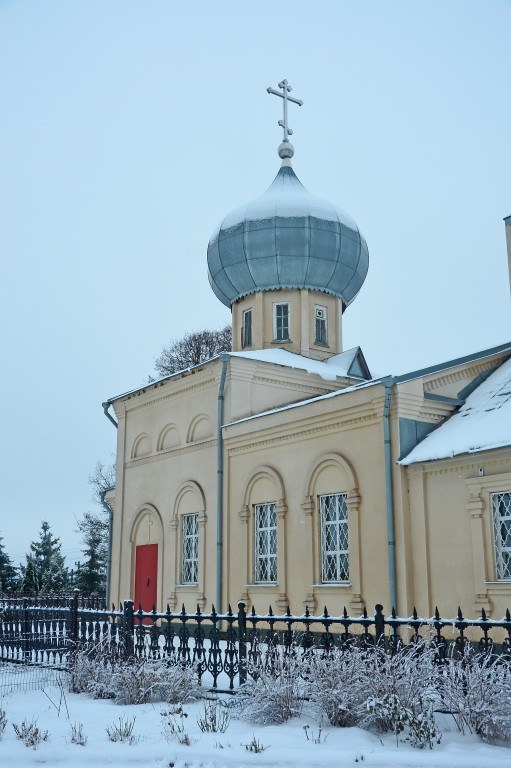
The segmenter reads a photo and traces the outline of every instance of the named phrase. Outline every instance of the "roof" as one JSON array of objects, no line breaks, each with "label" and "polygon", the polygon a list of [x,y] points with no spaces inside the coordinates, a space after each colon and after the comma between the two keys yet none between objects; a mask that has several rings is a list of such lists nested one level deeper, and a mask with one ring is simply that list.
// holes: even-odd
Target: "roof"
[{"label": "roof", "polygon": [[178,371],[134,389],[108,399],[105,403],[110,403],[156,387],[167,381],[182,377],[216,361],[223,356],[244,358],[286,367],[304,370],[311,374],[315,374],[326,380],[334,381],[338,378],[352,378],[364,380],[370,378],[370,373],[360,347],[355,347],[325,361],[315,360],[296,354],[280,348],[240,352],[228,352],[217,355],[194,366]]},{"label": "roof", "polygon": [[468,396],[461,408],[432,432],[398,463],[405,465],[452,457],[458,455],[511,446],[511,358],[509,358]]},{"label": "roof", "polygon": [[307,289],[320,291],[339,297],[346,306],[355,298],[365,279],[368,269],[369,254],[366,243],[354,221],[344,212],[330,203],[314,196],[305,189],[289,164],[285,160],[274,181],[263,195],[228,214],[215,231],[208,246],[208,275],[214,294],[228,307],[244,296],[260,291],[287,289]]},{"label": "roof", "polygon": [[349,377],[364,380],[370,379],[371,376],[360,347],[355,347],[342,353],[325,360],[316,360],[279,348],[250,351],[234,352],[228,354],[233,357],[239,357],[305,370],[309,373],[318,375],[324,379],[333,381],[337,378]]}]

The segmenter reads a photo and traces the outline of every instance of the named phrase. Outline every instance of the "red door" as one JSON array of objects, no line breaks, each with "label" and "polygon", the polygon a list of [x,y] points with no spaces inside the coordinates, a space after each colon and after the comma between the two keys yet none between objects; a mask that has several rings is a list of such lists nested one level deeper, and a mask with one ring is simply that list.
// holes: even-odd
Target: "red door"
[{"label": "red door", "polygon": [[134,610],[138,611],[140,605],[145,612],[151,611],[156,606],[157,598],[157,574],[158,552],[158,544],[136,545],[135,582]]}]

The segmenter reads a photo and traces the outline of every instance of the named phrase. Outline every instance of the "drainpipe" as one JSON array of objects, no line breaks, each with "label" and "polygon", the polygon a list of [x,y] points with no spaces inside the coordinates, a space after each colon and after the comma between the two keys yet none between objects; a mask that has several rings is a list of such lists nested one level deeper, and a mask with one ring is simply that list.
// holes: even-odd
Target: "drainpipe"
[{"label": "drainpipe", "polygon": [[[107,492],[112,489],[108,489],[101,492],[100,501],[109,518],[108,537],[108,547],[107,570],[106,596],[107,606],[110,594],[111,570],[112,540],[113,518],[113,511],[109,504],[106,501],[105,497]],[[118,429],[118,422],[113,418],[109,412],[109,410],[111,403],[107,401],[102,403],[103,410],[105,415],[114,426]]]},{"label": "drainpipe", "polygon": [[116,428],[118,428],[118,424],[117,422],[108,411],[111,405],[111,403],[107,401],[102,403],[103,410],[105,415],[111,422]]},{"label": "drainpipe", "polygon": [[216,570],[216,603],[215,607],[217,612],[221,613],[222,596],[223,588],[223,528],[223,445],[222,434],[223,412],[224,390],[229,358],[228,353],[223,353],[219,355],[222,363],[222,369],[218,393],[217,410],[217,547]]},{"label": "drainpipe", "polygon": [[396,580],[395,542],[393,504],[392,468],[391,449],[390,424],[390,413],[392,389],[394,382],[394,378],[390,376],[381,380],[385,390],[384,408],[383,415],[384,437],[385,473],[386,489],[386,506],[388,546],[389,583],[390,603],[390,607],[397,609]]},{"label": "drainpipe", "polygon": [[100,500],[104,510],[108,515],[109,524],[108,527],[108,539],[107,562],[106,587],[106,601],[107,609],[110,595],[111,569],[112,541],[113,519],[113,510],[107,502],[105,497],[107,492],[112,489],[102,490],[100,496]]}]

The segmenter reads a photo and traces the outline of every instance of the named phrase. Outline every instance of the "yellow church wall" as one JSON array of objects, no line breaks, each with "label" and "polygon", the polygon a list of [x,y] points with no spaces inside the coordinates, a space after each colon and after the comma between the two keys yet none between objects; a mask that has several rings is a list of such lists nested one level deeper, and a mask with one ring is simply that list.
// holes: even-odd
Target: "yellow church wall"
[{"label": "yellow church wall", "polygon": [[[110,600],[116,602],[134,595],[135,551],[137,544],[158,543],[158,607],[180,607],[183,602],[192,610],[198,602],[202,607],[216,601],[216,560],[217,408],[222,362],[215,360],[205,366],[163,382],[150,385],[113,403],[118,420],[117,477],[114,505]],[[224,421],[286,402],[330,391],[340,384],[313,376],[300,369],[283,369],[280,378],[275,375],[274,366],[256,361],[230,358],[224,393]],[[180,585],[181,554],[180,543],[181,516],[190,513],[191,491],[176,502],[187,484],[195,489],[195,511],[199,516],[200,567],[197,585]],[[144,527],[139,521],[149,517],[152,523]]]},{"label": "yellow church wall", "polygon": [[[227,597],[234,604],[240,597],[258,610],[266,610],[268,602],[281,612],[289,605],[292,611],[301,613],[307,604],[312,611],[322,610],[326,604],[331,613],[341,613],[344,605],[350,613],[360,613],[364,606],[371,612],[376,602],[389,601],[382,418],[382,387],[344,394],[341,398],[326,399],[297,410],[273,414],[228,427],[224,439],[229,478],[226,484],[226,505],[228,512],[227,546],[224,555],[224,571],[228,574]],[[318,498],[321,494],[347,493],[350,546],[350,580],[344,584],[321,583],[321,561]],[[271,501],[277,502],[277,536],[282,545],[278,561],[277,585],[254,584],[254,504]]]},{"label": "yellow church wall", "polygon": [[467,616],[478,616],[483,608],[493,619],[500,619],[511,604],[511,582],[497,579],[495,561],[491,494],[511,490],[511,452],[508,448],[411,466],[407,469],[410,491],[410,511],[416,608],[420,615],[432,615],[436,606],[442,615],[455,615],[459,605]]}]

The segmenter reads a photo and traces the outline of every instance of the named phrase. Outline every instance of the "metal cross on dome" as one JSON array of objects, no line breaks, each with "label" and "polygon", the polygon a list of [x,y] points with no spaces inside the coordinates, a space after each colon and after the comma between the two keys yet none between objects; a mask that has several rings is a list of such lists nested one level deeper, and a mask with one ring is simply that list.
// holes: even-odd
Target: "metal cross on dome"
[{"label": "metal cross on dome", "polygon": [[278,88],[282,89],[282,93],[270,87],[267,88],[267,92],[283,99],[283,120],[278,120],[278,125],[283,128],[283,140],[287,141],[289,136],[293,134],[293,130],[288,127],[287,106],[287,102],[290,101],[300,106],[303,106],[303,101],[290,96],[289,93],[292,89],[287,80],[285,79],[278,83]]}]

